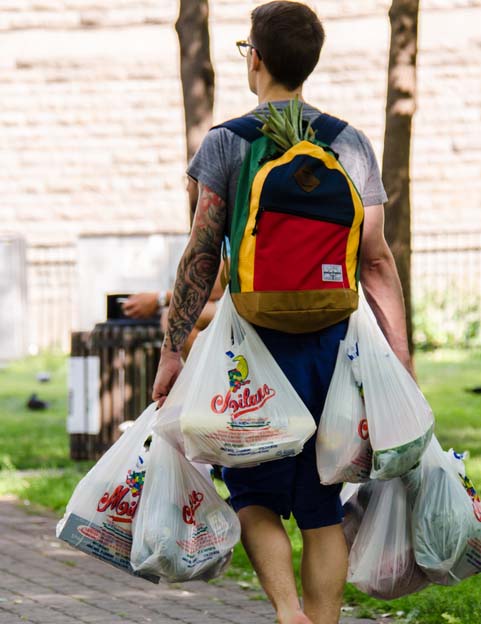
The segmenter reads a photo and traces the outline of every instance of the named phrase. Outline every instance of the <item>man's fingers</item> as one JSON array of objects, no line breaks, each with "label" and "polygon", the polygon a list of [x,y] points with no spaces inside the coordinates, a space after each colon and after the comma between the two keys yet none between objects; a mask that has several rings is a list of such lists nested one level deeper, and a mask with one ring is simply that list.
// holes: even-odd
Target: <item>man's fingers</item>
[{"label": "man's fingers", "polygon": [[[159,364],[159,368],[156,375],[153,385],[152,394],[152,400],[157,403],[159,408],[163,405],[179,374],[180,370],[174,368]],[[180,366],[179,362],[176,363]]]},{"label": "man's fingers", "polygon": [[170,388],[167,388],[164,384],[160,385],[159,385],[154,382],[152,393],[152,397],[153,401],[160,401],[163,403],[167,397],[167,396],[169,392]]},{"label": "man's fingers", "polygon": [[157,400],[157,410],[161,408],[165,402],[167,397],[165,396],[164,396]]},{"label": "man's fingers", "polygon": [[167,397],[168,393],[169,392],[162,392],[155,388],[155,385],[154,388],[152,392],[152,400],[157,403],[157,409],[159,409],[164,403]]},{"label": "man's fingers", "polygon": [[155,402],[163,397],[166,398],[168,392],[163,389],[158,388],[154,382],[154,384],[152,392],[152,398]]}]

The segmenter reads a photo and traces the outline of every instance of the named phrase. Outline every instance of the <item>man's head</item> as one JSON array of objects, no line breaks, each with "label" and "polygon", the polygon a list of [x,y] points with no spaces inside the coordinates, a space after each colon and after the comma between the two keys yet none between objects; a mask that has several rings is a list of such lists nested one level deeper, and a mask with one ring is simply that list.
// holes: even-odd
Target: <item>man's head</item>
[{"label": "man's head", "polygon": [[288,0],[276,0],[262,5],[253,10],[251,17],[252,21],[250,36],[250,42],[257,51],[267,70],[274,80],[289,91],[293,91],[301,85],[311,73],[317,64],[325,36],[323,27],[315,12],[307,6],[301,3]]}]

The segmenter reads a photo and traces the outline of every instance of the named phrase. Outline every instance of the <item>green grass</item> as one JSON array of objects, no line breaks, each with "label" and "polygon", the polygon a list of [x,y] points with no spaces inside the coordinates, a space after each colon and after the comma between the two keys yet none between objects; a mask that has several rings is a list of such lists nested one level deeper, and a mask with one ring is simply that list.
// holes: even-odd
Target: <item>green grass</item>
[{"label": "green grass", "polygon": [[[0,494],[13,494],[33,504],[41,504],[61,515],[75,486],[91,464],[74,462],[69,459],[68,438],[65,429],[67,406],[66,376],[67,359],[60,355],[44,355],[11,364],[0,372]],[[467,463],[468,473],[474,482],[481,486],[481,395],[465,391],[470,388],[481,385],[481,351],[444,350],[419,353],[415,359],[419,382],[436,415],[436,433],[444,448],[452,447],[459,451],[469,450],[470,458]],[[346,587],[345,602],[356,607],[358,615],[371,616],[381,613],[404,613],[399,620],[411,624],[475,624],[481,621],[481,574],[453,587],[431,586],[417,594],[389,602],[376,600],[360,592],[350,584]],[[235,550],[231,566],[227,574],[243,587],[259,588],[259,584],[242,547],[238,545]],[[301,549],[300,534],[292,519],[285,523],[293,545],[295,569],[299,568]],[[31,392],[37,392],[41,398],[50,402],[49,410],[33,413],[24,406]],[[39,371],[49,371],[52,377],[49,383],[41,384],[35,379]],[[217,483],[220,494],[227,496],[225,485]]]},{"label": "green grass", "polygon": [[466,390],[475,387],[481,387],[481,351],[451,351],[445,350],[428,353],[419,353],[416,358],[416,369],[420,384],[425,395],[432,407],[436,417],[436,434],[443,448],[453,447],[457,450],[469,450],[473,458],[477,456],[481,457],[481,394],[474,394]]},{"label": "green grass", "polygon": [[[74,462],[69,457],[69,438],[66,432],[66,421],[68,405],[67,386],[67,359],[63,354],[45,353],[40,355],[11,363],[8,367],[0,368],[0,425],[2,434],[0,438],[0,494],[13,494],[24,500],[46,507],[61,514],[77,483],[94,462]],[[31,411],[26,406],[29,396],[35,392],[39,398],[48,402],[48,409],[41,411]],[[35,376],[40,372],[48,372],[51,377],[48,383],[40,383]]]},{"label": "green grass", "polygon": [[62,469],[57,472],[53,472],[40,470],[35,474],[28,473],[25,475],[17,471],[4,470],[0,472],[0,496],[7,494],[13,494],[23,500],[52,510],[60,516],[64,513],[66,504],[79,480],[84,476],[91,464],[87,462],[83,462],[78,465]]},{"label": "green grass", "polygon": [[[45,354],[12,363],[0,371],[0,419],[2,435],[0,441],[0,465],[12,465],[18,469],[27,469],[65,467],[72,464],[69,458],[69,441],[65,431],[67,408],[67,360],[63,355]],[[45,400],[50,404],[46,411],[34,411],[27,409],[26,404],[31,393],[37,393],[40,399]],[[36,380],[36,374],[47,370],[51,375],[51,381],[42,384]]]}]

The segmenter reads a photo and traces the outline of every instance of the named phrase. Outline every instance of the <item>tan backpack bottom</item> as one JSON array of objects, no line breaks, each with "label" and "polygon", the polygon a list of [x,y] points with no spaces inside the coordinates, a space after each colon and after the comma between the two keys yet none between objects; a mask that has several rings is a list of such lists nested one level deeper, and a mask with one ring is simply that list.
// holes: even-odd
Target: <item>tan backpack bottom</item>
[{"label": "tan backpack bottom", "polygon": [[232,293],[232,299],[238,313],[250,323],[264,327],[295,334],[313,332],[332,325],[349,317],[358,308],[358,293],[351,289],[344,289],[272,292],[265,291]]}]

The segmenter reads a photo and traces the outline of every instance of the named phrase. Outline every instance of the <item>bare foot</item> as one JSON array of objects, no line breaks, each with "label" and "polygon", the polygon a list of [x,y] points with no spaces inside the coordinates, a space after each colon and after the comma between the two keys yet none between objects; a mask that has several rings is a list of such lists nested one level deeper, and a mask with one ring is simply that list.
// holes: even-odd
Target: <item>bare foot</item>
[{"label": "bare foot", "polygon": [[294,619],[292,619],[291,624],[312,624],[312,622],[304,613],[300,612],[299,613],[295,615]]},{"label": "bare foot", "polygon": [[297,611],[294,613],[289,614],[285,614],[281,617],[279,615],[277,620],[279,624],[313,624],[311,620],[301,611]]}]

